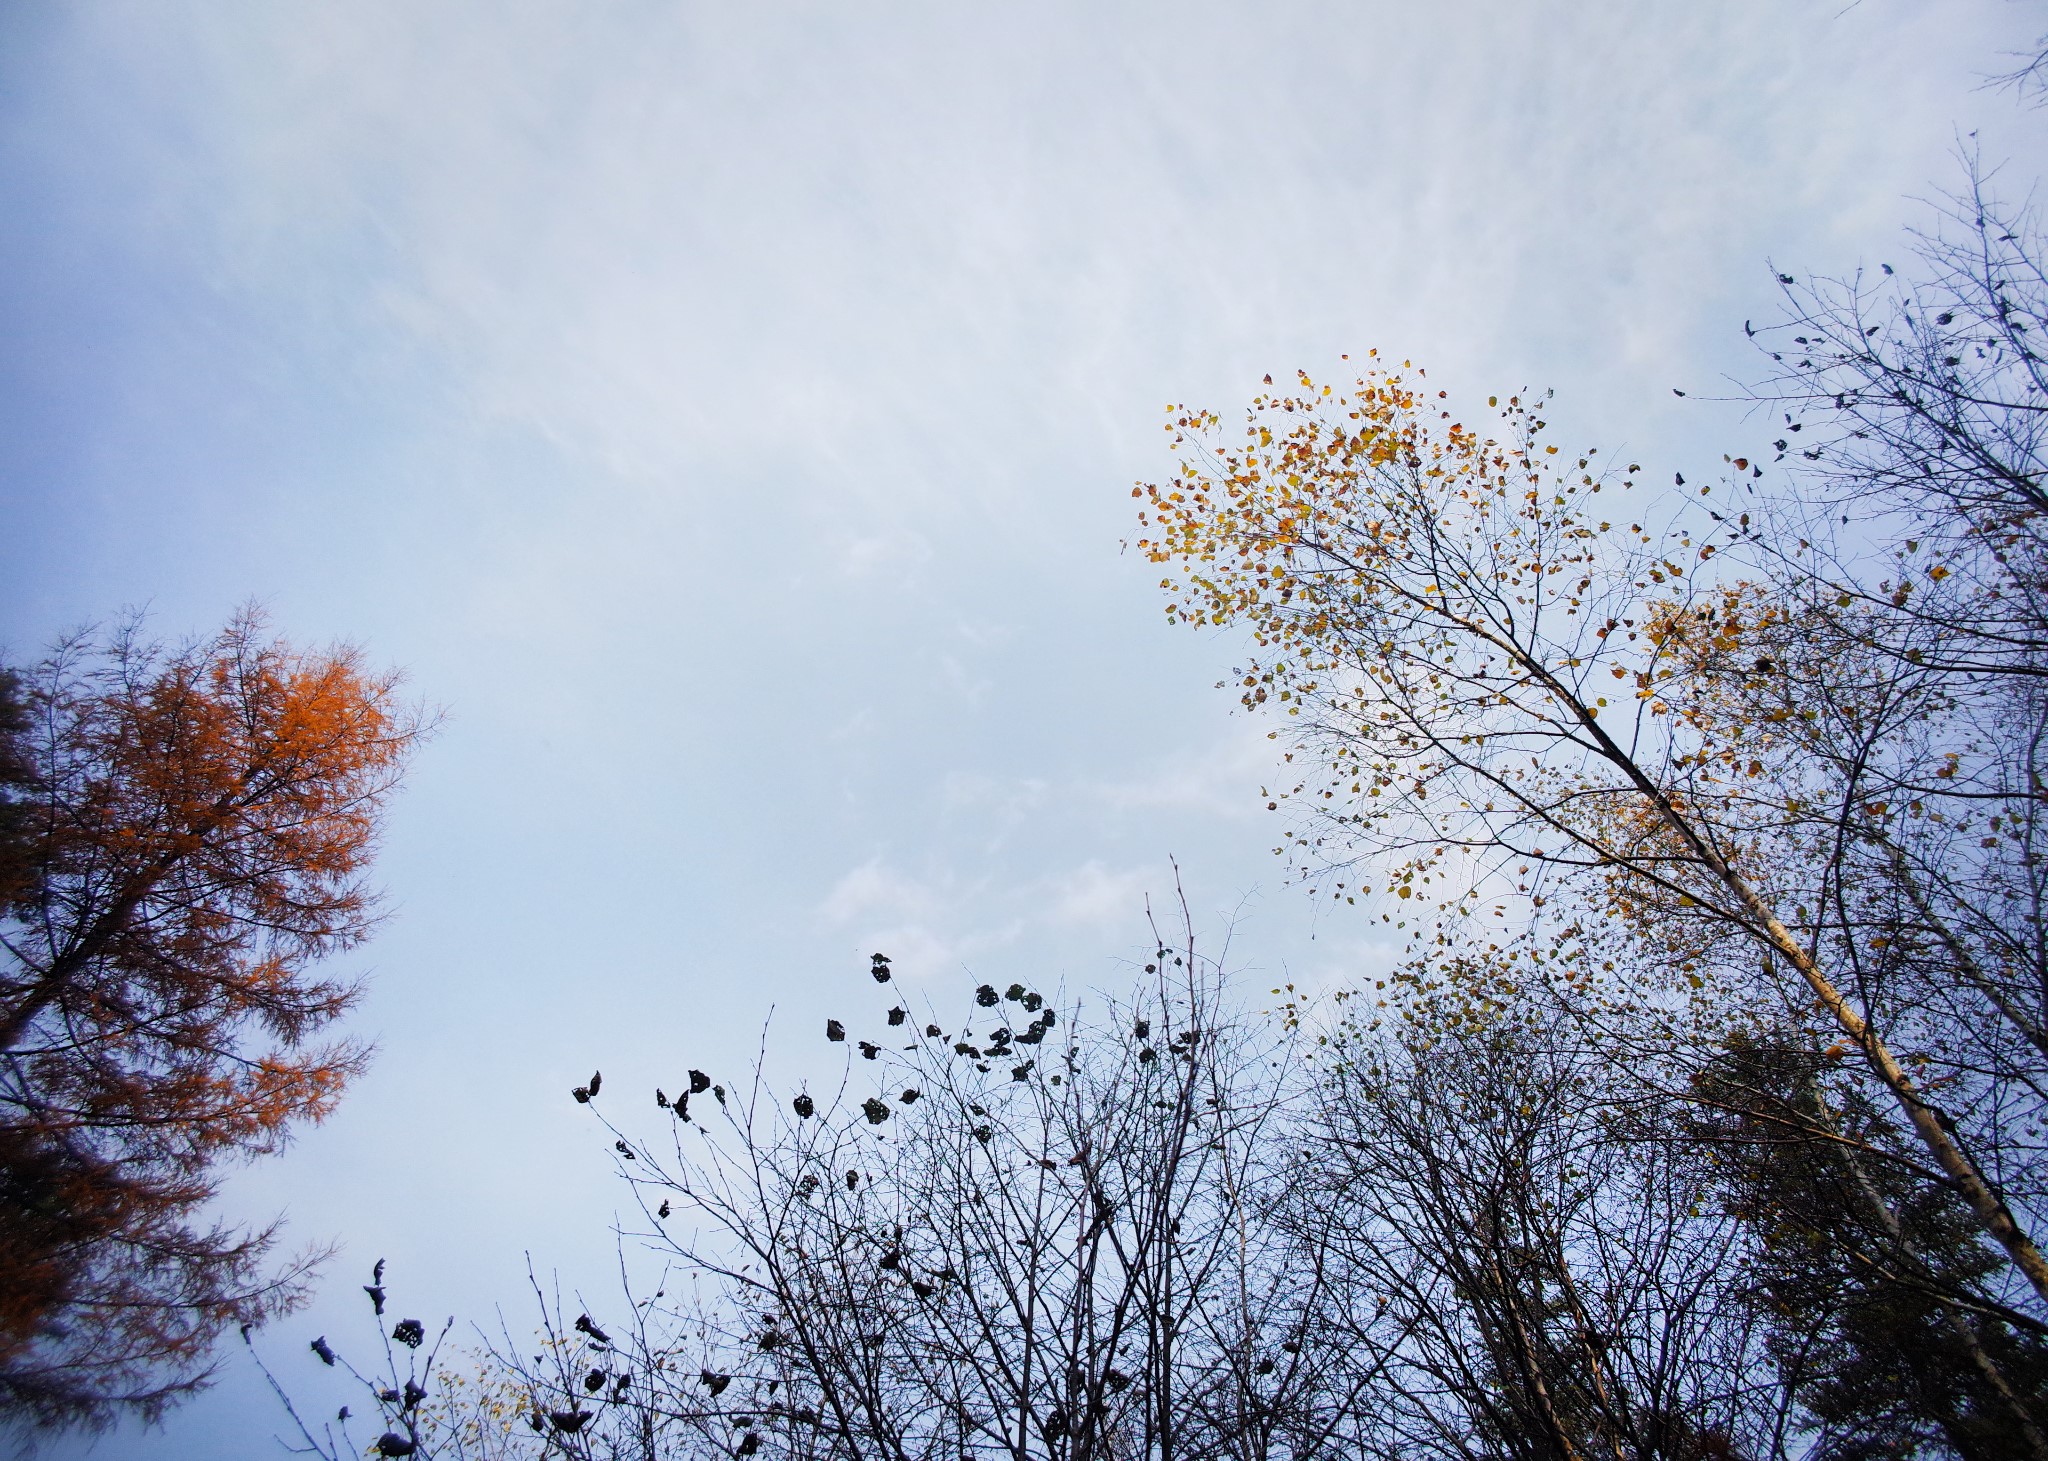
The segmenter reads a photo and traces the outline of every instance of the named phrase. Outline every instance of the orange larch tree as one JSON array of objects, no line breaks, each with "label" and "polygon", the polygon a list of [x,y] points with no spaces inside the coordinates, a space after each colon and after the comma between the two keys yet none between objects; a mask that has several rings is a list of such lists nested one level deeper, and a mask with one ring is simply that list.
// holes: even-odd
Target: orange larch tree
[{"label": "orange larch tree", "polygon": [[315,1253],[272,1264],[277,1227],[230,1227],[208,1214],[223,1160],[277,1151],[296,1122],[323,1118],[370,1053],[364,1040],[328,1033],[361,992],[359,981],[313,972],[321,957],[358,945],[376,923],[376,895],[366,882],[384,801],[429,724],[421,709],[400,699],[396,674],[371,670],[352,647],[305,653],[267,635],[261,614],[245,610],[212,639],[171,650],[142,640],[136,629],[74,636],[36,667],[9,675],[0,729],[0,1213],[0,1417],[33,1424],[103,1423],[126,1410],[150,1417],[206,1381],[211,1343],[229,1326],[261,1323],[300,1300]]}]

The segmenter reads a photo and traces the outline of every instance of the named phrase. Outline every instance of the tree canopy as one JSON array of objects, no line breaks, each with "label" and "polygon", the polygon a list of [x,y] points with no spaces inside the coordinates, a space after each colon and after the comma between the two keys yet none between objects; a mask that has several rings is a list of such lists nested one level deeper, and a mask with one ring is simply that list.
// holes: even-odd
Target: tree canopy
[{"label": "tree canopy", "polygon": [[298,1302],[315,1253],[272,1265],[277,1227],[227,1227],[206,1216],[223,1160],[276,1151],[296,1123],[324,1117],[369,1055],[365,1040],[329,1032],[361,992],[356,980],[318,972],[319,960],[358,945],[376,925],[376,897],[367,880],[383,805],[427,723],[399,694],[398,679],[347,647],[308,653],[266,636],[260,615],[246,612],[209,640],[171,649],[143,640],[136,628],[73,637],[37,666],[8,674],[0,750],[0,885],[0,1405],[35,1422],[104,1421],[123,1409],[151,1416],[205,1379],[212,1342],[228,1327],[259,1323]]}]

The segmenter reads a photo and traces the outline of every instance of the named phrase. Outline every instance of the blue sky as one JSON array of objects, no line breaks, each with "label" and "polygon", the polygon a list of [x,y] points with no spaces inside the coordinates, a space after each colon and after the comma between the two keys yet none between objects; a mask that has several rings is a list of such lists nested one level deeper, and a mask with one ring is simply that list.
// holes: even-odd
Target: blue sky
[{"label": "blue sky", "polygon": [[[0,645],[19,658],[76,623],[145,603],[166,635],[209,629],[253,596],[297,639],[355,639],[449,713],[393,813],[382,867],[394,917],[360,962],[376,981],[358,1019],[383,1054],[334,1120],[230,1184],[227,1208],[347,1245],[324,1300],[268,1341],[289,1374],[313,1332],[355,1333],[354,1271],[383,1255],[410,1309],[480,1316],[518,1297],[525,1253],[602,1295],[618,1203],[605,1142],[565,1093],[598,1065],[624,1101],[689,1067],[742,1070],[772,1008],[798,1070],[820,1013],[863,1007],[865,954],[885,948],[913,989],[951,990],[963,975],[1087,988],[1117,982],[1178,857],[1197,911],[1260,980],[1341,981],[1386,956],[1364,913],[1318,914],[1281,876],[1261,798],[1272,747],[1217,691],[1234,645],[1165,626],[1153,575],[1126,554],[1132,480],[1164,475],[1166,403],[1240,404],[1266,372],[1331,371],[1344,351],[1412,356],[1455,393],[1556,386],[1559,437],[1694,473],[1762,439],[1761,425],[1703,398],[1749,368],[1740,323],[1773,310],[1768,268],[1842,270],[1889,259],[1963,133],[2028,182],[2044,120],[1974,86],[2047,24],[2041,5],[1988,0],[1654,4],[874,5],[137,3],[0,10]],[[220,1388],[133,1449],[167,1457],[275,1455],[268,1402],[236,1359]]]}]

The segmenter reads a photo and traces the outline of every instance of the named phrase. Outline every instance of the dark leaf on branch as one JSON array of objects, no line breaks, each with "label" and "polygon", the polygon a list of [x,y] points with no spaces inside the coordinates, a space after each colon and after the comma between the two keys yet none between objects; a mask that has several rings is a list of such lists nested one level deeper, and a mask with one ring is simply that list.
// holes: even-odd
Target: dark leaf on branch
[{"label": "dark leaf on branch", "polygon": [[800,1094],[793,1098],[792,1107],[796,1115],[801,1119],[808,1119],[814,1114],[815,1106],[814,1099],[807,1094]]},{"label": "dark leaf on branch", "polygon": [[415,1442],[394,1432],[387,1432],[378,1439],[375,1449],[379,1457],[398,1458],[411,1456],[416,1448]]},{"label": "dark leaf on branch", "polygon": [[829,1041],[838,1042],[844,1041],[846,1037],[845,1029],[841,1021],[834,1019],[828,1019],[826,1023],[826,1034]]},{"label": "dark leaf on branch", "polygon": [[417,1348],[424,1340],[424,1328],[420,1321],[408,1318],[400,1321],[392,1333],[392,1339],[409,1348]]},{"label": "dark leaf on branch", "polygon": [[336,1362],[336,1356],[326,1341],[323,1335],[312,1341],[310,1347],[325,1365],[332,1367]]},{"label": "dark leaf on branch", "polygon": [[707,1074],[699,1070],[692,1069],[688,1072],[689,1090],[690,1094],[700,1094],[710,1088],[711,1081]]}]

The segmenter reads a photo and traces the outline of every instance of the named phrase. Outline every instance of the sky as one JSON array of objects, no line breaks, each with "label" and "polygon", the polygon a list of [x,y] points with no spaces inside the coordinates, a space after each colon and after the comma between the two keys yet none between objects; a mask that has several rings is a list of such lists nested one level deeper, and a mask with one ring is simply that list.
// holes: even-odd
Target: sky
[{"label": "sky", "polygon": [[[522,1324],[526,1262],[603,1302],[614,1292],[613,1217],[628,1205],[601,1132],[567,1092],[601,1066],[616,1119],[656,1127],[652,1088],[691,1067],[743,1075],[763,1041],[783,1078],[828,1066],[818,1020],[873,1004],[866,955],[886,950],[912,994],[950,1008],[973,982],[1114,989],[1180,880],[1210,948],[1227,936],[1246,989],[1341,984],[1391,956],[1373,911],[1319,909],[1273,855],[1268,728],[1217,691],[1238,643],[1166,624],[1156,575],[1130,553],[1133,483],[1168,475],[1167,406],[1242,407],[1266,375],[1341,373],[1345,353],[1412,358],[1456,397],[1555,387],[1554,438],[1698,475],[1769,435],[1729,397],[1756,369],[1741,323],[1774,312],[1773,271],[1839,273],[1904,257],[1903,229],[1973,144],[2025,193],[2048,123],[1978,83],[2048,25],[2048,6],[2011,0],[1725,0],[1716,4],[777,4],[139,1],[0,6],[0,657],[29,660],[58,633],[139,606],[167,638],[206,632],[253,599],[298,643],[356,642],[446,715],[391,810],[379,871],[391,918],[350,966],[373,981],[353,1023],[381,1052],[333,1118],[227,1183],[222,1211],[343,1247],[314,1306],[258,1338],[279,1372],[320,1398],[308,1338],[366,1336],[357,1286],[380,1255],[407,1312]],[[214,1389],[153,1433],[107,1436],[94,1455],[274,1457],[283,1420],[239,1353]]]}]

